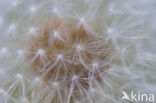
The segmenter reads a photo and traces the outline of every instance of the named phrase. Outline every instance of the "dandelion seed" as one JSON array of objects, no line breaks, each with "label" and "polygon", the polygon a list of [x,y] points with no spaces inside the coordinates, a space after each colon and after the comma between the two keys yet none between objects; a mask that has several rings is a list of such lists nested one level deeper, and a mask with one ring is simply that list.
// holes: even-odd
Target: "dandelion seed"
[{"label": "dandelion seed", "polygon": [[81,23],[84,23],[84,18],[80,18]]},{"label": "dandelion seed", "polygon": [[83,49],[82,45],[78,44],[77,43],[76,47],[78,51],[81,51]]},{"label": "dandelion seed", "polygon": [[3,23],[3,19],[4,18],[0,17],[0,27]]},{"label": "dandelion seed", "polygon": [[98,67],[98,63],[94,62],[93,62],[92,66],[94,67],[92,68],[97,68]]},{"label": "dandelion seed", "polygon": [[31,13],[32,13],[36,12],[37,8],[35,6],[31,6],[29,9]]},{"label": "dandelion seed", "polygon": [[108,33],[113,33],[112,29],[110,28],[107,29]]},{"label": "dandelion seed", "polygon": [[43,56],[45,53],[46,52],[42,49],[39,49],[37,52],[38,55]]},{"label": "dandelion seed", "polygon": [[72,78],[73,81],[76,81],[78,78],[75,74]]},{"label": "dandelion seed", "polygon": [[57,88],[58,84],[57,82],[53,82],[53,87],[56,88]]},{"label": "dandelion seed", "polygon": [[81,103],[79,101],[75,101],[74,103]]},{"label": "dandelion seed", "polygon": [[0,88],[0,93],[4,94],[6,92],[4,90]]},{"label": "dandelion seed", "polygon": [[7,52],[7,48],[2,48],[1,51],[2,54],[5,54]]},{"label": "dandelion seed", "polygon": [[12,4],[12,6],[16,7],[18,4],[18,2],[17,1],[13,1]]},{"label": "dandelion seed", "polygon": [[59,33],[56,31],[54,31],[54,33],[53,37],[59,37]]},{"label": "dandelion seed", "polygon": [[23,102],[25,103],[29,103],[28,99],[27,98],[23,98]]},{"label": "dandelion seed", "polygon": [[62,54],[58,54],[57,56],[57,60],[62,60],[63,59],[63,55]]},{"label": "dandelion seed", "polygon": [[16,76],[18,79],[22,79],[23,77],[21,74],[17,74]]},{"label": "dandelion seed", "polygon": [[12,31],[16,29],[16,25],[14,23],[9,26],[9,31]]},{"label": "dandelion seed", "polygon": [[58,12],[57,8],[54,8],[53,11],[55,13],[57,13]]},{"label": "dandelion seed", "polygon": [[36,82],[41,82],[42,81],[41,78],[37,77],[33,80]]},{"label": "dandelion seed", "polygon": [[29,33],[34,34],[36,30],[34,29],[36,28],[32,27],[30,28],[29,29]]},{"label": "dandelion seed", "polygon": [[0,74],[3,75],[5,74],[5,72],[1,67],[0,69]]},{"label": "dandelion seed", "polygon": [[17,53],[20,57],[21,56],[23,55],[23,50],[18,50]]},{"label": "dandelion seed", "polygon": [[91,88],[91,92],[94,93],[96,90],[93,88]]}]

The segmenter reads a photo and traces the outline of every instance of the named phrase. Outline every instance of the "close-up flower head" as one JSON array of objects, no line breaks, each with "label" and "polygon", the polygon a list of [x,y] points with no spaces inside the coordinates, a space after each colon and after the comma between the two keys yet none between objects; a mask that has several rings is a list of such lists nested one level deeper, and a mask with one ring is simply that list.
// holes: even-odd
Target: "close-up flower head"
[{"label": "close-up flower head", "polygon": [[156,103],[156,18],[156,0],[0,0],[0,103]]}]

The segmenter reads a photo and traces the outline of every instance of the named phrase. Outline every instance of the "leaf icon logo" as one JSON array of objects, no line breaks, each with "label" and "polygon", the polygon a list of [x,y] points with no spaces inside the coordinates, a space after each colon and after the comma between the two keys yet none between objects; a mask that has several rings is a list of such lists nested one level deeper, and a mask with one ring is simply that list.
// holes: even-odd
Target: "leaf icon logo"
[{"label": "leaf icon logo", "polygon": [[125,99],[129,100],[130,102],[130,99],[125,91],[124,92],[123,90],[122,95],[123,93],[122,100]]}]

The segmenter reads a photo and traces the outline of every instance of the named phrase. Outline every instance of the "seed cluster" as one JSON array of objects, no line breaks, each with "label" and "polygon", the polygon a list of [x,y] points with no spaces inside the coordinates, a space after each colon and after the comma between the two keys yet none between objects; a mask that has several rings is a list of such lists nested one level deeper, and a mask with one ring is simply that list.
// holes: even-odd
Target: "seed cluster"
[{"label": "seed cluster", "polygon": [[74,91],[87,91],[94,87],[94,81],[100,82],[101,78],[100,77],[104,75],[104,71],[110,66],[109,56],[110,58],[111,44],[109,43],[103,43],[104,38],[101,37],[97,35],[95,30],[88,30],[84,27],[88,25],[84,23],[83,24],[81,20],[73,19],[65,19],[55,18],[55,20],[51,22],[38,31],[35,36],[32,37],[31,44],[32,44],[29,50],[29,54],[28,58],[32,61],[32,68],[36,75],[43,79],[43,81],[47,83],[50,87],[61,87],[63,91],[65,88],[68,92],[72,89]]}]

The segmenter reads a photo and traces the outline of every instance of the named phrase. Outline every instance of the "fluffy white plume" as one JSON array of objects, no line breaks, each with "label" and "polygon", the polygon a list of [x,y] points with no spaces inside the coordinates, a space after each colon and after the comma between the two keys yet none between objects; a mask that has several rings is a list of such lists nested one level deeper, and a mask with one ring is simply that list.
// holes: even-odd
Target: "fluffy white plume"
[{"label": "fluffy white plume", "polygon": [[122,103],[122,92],[126,95],[133,91],[144,93],[156,94],[156,48],[155,44],[156,12],[154,11],[156,8],[156,0],[1,0],[0,3],[0,103]]}]

